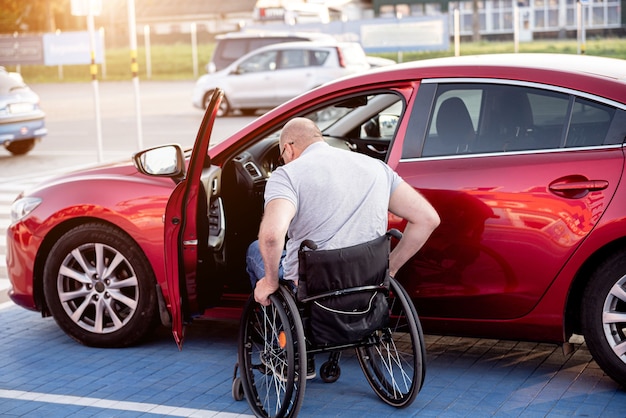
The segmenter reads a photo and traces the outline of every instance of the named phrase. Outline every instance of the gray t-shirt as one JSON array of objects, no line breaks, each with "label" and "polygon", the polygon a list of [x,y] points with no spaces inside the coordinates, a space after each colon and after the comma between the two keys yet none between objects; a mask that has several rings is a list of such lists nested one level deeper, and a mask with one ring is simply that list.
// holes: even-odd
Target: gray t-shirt
[{"label": "gray t-shirt", "polygon": [[351,246],[371,240],[385,233],[387,229],[388,206],[391,194],[403,180],[394,171],[383,162],[361,154],[331,147],[326,142],[317,142],[307,147],[300,157],[273,172],[267,183],[265,191],[265,204],[274,199],[281,198],[289,200],[296,207],[296,214],[289,227],[286,255],[283,261],[284,278],[288,280],[296,280],[298,276],[298,262],[297,253],[300,243],[307,238],[314,241],[320,249],[331,249]]}]

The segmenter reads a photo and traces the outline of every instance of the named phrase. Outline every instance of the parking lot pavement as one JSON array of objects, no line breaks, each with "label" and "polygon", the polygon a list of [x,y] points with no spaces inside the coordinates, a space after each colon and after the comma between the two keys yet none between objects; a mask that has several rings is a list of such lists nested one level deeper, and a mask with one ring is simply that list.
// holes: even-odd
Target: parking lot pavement
[{"label": "parking lot pavement", "polygon": [[[0,305],[0,417],[156,417],[160,416],[235,417],[251,416],[247,403],[234,401],[231,395],[231,384],[236,356],[238,322],[199,321],[188,328],[184,349],[180,352],[166,329],[160,328],[150,340],[139,346],[122,349],[101,349],[85,347],[68,338],[50,318],[42,319],[38,313],[27,311],[8,302]],[[626,393],[601,371],[592,360],[584,344],[575,344],[575,351],[566,357],[556,345],[427,335],[427,377],[421,392],[409,408],[397,410],[380,401],[368,385],[352,352],[345,352],[341,360],[342,373],[337,383],[325,384],[318,378],[308,382],[300,417],[386,417],[430,416],[445,417],[517,416],[580,416],[625,417]],[[325,360],[319,357],[318,366]]]}]

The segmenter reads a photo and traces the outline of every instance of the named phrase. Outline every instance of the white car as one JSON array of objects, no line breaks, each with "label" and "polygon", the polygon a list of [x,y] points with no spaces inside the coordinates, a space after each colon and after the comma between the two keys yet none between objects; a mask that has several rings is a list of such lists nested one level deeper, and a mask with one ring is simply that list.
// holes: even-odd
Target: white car
[{"label": "white car", "polygon": [[337,78],[370,69],[366,55],[358,42],[312,42],[305,41],[274,44],[257,49],[245,55],[220,71],[200,77],[195,86],[192,99],[193,105],[204,110],[214,89],[221,88],[225,94],[217,116],[224,116],[237,109],[246,114],[252,114],[259,109],[273,108],[298,95]]}]

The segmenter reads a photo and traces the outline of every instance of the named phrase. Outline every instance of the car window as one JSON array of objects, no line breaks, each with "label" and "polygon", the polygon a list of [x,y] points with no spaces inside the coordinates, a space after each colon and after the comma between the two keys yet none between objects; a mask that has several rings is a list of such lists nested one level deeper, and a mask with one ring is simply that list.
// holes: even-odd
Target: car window
[{"label": "car window", "polygon": [[323,132],[327,142],[336,147],[344,148],[370,156],[378,159],[385,160],[391,143],[396,135],[396,130],[405,108],[405,103],[400,96],[392,92],[379,92],[349,98],[332,104],[305,116],[316,122]]},{"label": "car window", "polygon": [[[244,40],[222,40],[217,48],[218,52],[216,53],[216,57],[227,62],[231,62],[244,55],[253,49],[249,44],[248,40],[242,39]],[[263,46],[264,45],[259,44],[256,48]]]},{"label": "car window", "polygon": [[279,64],[278,68],[283,69],[300,68],[305,67],[309,65],[308,52],[307,50],[297,49],[293,49],[289,50],[281,50]]},{"label": "car window", "polygon": [[328,50],[312,50],[310,51],[309,52],[310,66],[323,66],[326,61],[330,53]]},{"label": "car window", "polygon": [[615,112],[614,108],[585,99],[579,98],[574,103],[571,120],[565,145],[567,147],[589,146],[602,145],[606,137]]},{"label": "car window", "polygon": [[266,51],[254,55],[245,60],[241,62],[238,68],[239,73],[246,73],[266,71],[272,71],[276,69],[276,64],[278,52],[276,51]]},{"label": "car window", "polygon": [[435,103],[424,149],[424,156],[448,155],[468,152],[475,141],[479,117],[483,99],[483,92],[481,88],[460,86],[456,88],[446,88],[439,91]]},{"label": "car window", "polygon": [[532,87],[498,84],[469,84],[442,84],[437,87],[422,154],[424,156],[440,156],[462,154],[522,151],[568,147],[598,146],[606,143],[616,112],[613,107],[569,94]]}]

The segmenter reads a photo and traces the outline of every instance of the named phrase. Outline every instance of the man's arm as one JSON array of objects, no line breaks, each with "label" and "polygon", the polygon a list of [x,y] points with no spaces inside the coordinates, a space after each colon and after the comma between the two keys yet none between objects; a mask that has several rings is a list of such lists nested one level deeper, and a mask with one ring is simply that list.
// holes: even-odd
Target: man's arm
[{"label": "man's arm", "polygon": [[403,218],[408,222],[404,231],[403,237],[391,253],[390,258],[389,274],[393,277],[397,272],[425,243],[440,222],[439,216],[435,210],[425,198],[409,185],[403,181],[394,191],[391,196],[389,206],[389,210],[394,214]]},{"label": "man's arm", "polygon": [[296,210],[293,204],[289,200],[277,198],[272,200],[266,205],[263,218],[260,226],[258,239],[260,251],[264,262],[265,276],[257,284],[254,292],[256,301],[261,304],[267,306],[270,302],[268,297],[277,290],[279,285],[278,276],[281,257],[285,242],[285,237],[291,221],[295,215]]}]

